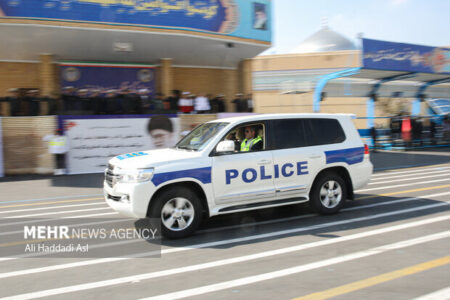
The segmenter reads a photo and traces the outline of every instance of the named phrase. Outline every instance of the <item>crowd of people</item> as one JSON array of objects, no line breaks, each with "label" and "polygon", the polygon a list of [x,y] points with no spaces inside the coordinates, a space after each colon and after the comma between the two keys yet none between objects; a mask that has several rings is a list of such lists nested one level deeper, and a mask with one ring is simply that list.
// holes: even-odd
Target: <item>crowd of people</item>
[{"label": "crowd of people", "polygon": [[[448,114],[443,116],[424,117],[422,116],[411,116],[406,113],[401,113],[389,119],[389,129],[384,129],[378,126],[371,128],[370,132],[374,149],[380,148],[382,144],[387,142],[392,146],[402,146],[406,148],[427,146],[428,145],[433,145],[446,144],[450,143],[450,118]],[[383,139],[383,136],[387,136],[388,140]]]},{"label": "crowd of people", "polygon": [[[203,93],[195,94],[185,91],[173,90],[169,96],[161,93],[152,94],[148,89],[140,89],[136,91],[127,89],[117,90],[79,89],[72,87],[66,87],[62,89],[61,95],[55,95],[51,97],[41,97],[39,90],[8,89],[8,97],[0,98],[0,102],[9,102],[9,116],[33,116],[46,114],[51,115],[59,114],[80,115],[125,114],[179,113],[217,113],[229,111],[240,112],[253,112],[253,107],[252,95],[236,94],[236,98],[231,101],[232,107],[227,111],[227,102],[223,94],[212,95]],[[42,103],[46,103],[46,111],[42,111]]]}]

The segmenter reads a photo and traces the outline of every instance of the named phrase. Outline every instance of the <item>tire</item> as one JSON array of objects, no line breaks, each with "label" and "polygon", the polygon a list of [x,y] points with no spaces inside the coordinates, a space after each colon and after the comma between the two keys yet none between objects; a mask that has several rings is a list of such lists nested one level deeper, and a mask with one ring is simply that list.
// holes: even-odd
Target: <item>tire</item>
[{"label": "tire", "polygon": [[314,211],[317,213],[325,215],[337,213],[342,207],[344,205],[347,198],[347,193],[345,181],[340,176],[333,172],[329,172],[323,174],[315,181],[310,193],[310,203]]},{"label": "tire", "polygon": [[162,236],[171,239],[177,239],[187,237],[193,233],[202,221],[202,204],[197,194],[189,188],[183,187],[175,187],[177,188],[168,189],[162,192],[154,199],[154,203],[150,208],[149,218],[161,218],[161,230]]}]

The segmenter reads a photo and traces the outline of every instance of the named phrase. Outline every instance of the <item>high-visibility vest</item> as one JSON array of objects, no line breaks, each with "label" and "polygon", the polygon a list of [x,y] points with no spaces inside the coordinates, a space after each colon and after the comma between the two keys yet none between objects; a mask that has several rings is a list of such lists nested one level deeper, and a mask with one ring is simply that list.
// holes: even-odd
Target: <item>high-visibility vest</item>
[{"label": "high-visibility vest", "polygon": [[246,152],[250,151],[252,146],[260,141],[262,141],[262,139],[259,135],[258,137],[251,140],[247,144],[247,139],[244,139],[241,144],[241,148],[240,151],[242,152]]}]

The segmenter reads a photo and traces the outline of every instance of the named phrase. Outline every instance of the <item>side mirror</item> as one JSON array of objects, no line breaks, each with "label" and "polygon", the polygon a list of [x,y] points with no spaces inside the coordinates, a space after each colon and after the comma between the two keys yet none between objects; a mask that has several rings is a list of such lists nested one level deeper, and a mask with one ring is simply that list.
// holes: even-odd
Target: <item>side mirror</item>
[{"label": "side mirror", "polygon": [[226,141],[222,141],[217,145],[216,149],[216,153],[223,153],[230,152],[234,152],[235,148],[235,144],[234,141],[228,140],[224,140]]}]

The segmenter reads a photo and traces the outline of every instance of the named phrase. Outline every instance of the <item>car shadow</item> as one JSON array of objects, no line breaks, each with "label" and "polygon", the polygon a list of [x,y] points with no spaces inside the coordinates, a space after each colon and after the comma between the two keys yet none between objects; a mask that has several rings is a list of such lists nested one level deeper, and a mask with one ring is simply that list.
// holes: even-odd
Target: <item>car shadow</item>
[{"label": "car shadow", "polygon": [[[205,221],[194,235],[183,239],[176,240],[162,239],[162,245],[170,247],[194,247],[199,244],[204,244],[203,248],[226,249],[242,245],[256,244],[267,241],[274,241],[290,237],[307,236],[314,236],[328,239],[340,237],[342,233],[349,232],[353,230],[364,231],[374,226],[384,225],[388,226],[393,222],[406,221],[439,213],[450,210],[450,206],[443,205],[375,218],[369,218],[376,214],[384,214],[402,210],[418,208],[435,204],[441,204],[441,201],[424,198],[410,201],[398,201],[407,197],[383,197],[375,196],[370,200],[364,200],[348,201],[342,211],[338,214],[322,216],[314,214],[308,205],[304,204],[257,210],[213,217]],[[364,208],[368,205],[373,205],[380,202],[391,203],[384,205]],[[232,239],[242,239],[232,243],[220,243]],[[135,224],[136,228],[143,224],[142,220],[137,220]],[[344,222],[356,218],[361,219],[354,222]],[[289,231],[284,234],[275,234],[279,231]],[[266,235],[261,238],[252,238],[259,235]],[[328,226],[321,227],[327,223],[332,223]],[[292,232],[293,229],[300,229],[296,232]],[[345,221],[341,224],[336,222]],[[305,228],[304,232],[301,228]]]}]

